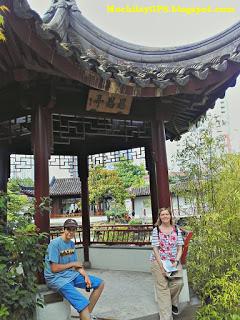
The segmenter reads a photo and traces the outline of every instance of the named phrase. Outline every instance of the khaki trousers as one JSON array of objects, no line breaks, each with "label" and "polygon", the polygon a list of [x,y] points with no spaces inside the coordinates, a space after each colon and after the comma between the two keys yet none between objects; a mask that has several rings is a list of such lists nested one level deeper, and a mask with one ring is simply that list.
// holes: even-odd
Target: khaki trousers
[{"label": "khaki trousers", "polygon": [[178,271],[175,277],[170,279],[165,277],[162,273],[158,264],[157,261],[151,261],[151,271],[153,275],[159,309],[160,320],[173,320],[172,313],[172,305],[178,306],[179,295],[181,290],[183,286],[182,274],[182,270]]}]

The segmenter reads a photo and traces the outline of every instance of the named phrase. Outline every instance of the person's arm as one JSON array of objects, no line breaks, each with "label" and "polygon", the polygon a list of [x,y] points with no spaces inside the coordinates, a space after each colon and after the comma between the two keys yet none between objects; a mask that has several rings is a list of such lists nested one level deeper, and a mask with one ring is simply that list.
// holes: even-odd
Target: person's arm
[{"label": "person's arm", "polygon": [[175,262],[174,261],[172,265],[176,267],[177,267],[180,262],[180,261],[182,254],[182,245],[178,245],[177,248],[177,253],[176,257]]},{"label": "person's arm", "polygon": [[68,269],[75,268],[77,271],[82,268],[82,264],[80,262],[74,261],[75,262],[71,262],[66,264],[60,264],[52,262],[50,263],[51,269],[52,272],[55,273],[63,271]]},{"label": "person's arm", "polygon": [[88,275],[83,267],[79,267],[81,268],[76,268],[76,272],[77,271],[84,277],[85,281],[87,287],[91,288],[91,283],[90,279]]},{"label": "person's arm", "polygon": [[163,267],[163,265],[160,258],[159,249],[158,247],[153,247],[153,251],[156,259],[160,268],[160,271],[161,269],[162,273],[165,273],[165,271]]},{"label": "person's arm", "polygon": [[177,253],[175,261],[173,264],[173,266],[177,267],[180,262],[181,257],[182,255],[184,242],[181,230],[176,225],[177,231]]},{"label": "person's arm", "polygon": [[159,239],[158,230],[156,227],[153,229],[152,238],[152,245],[154,254],[157,262],[161,271],[164,273],[165,271],[162,264],[159,252]]},{"label": "person's arm", "polygon": [[177,248],[177,252],[176,261],[179,262],[180,262],[181,257],[182,255],[182,250],[183,252],[182,247],[183,246],[178,246]]}]

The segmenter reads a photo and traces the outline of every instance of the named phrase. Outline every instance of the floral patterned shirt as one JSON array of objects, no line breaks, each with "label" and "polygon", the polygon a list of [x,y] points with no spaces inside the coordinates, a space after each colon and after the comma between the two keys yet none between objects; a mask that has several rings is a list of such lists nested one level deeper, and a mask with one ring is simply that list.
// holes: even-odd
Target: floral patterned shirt
[{"label": "floral patterned shirt", "polygon": [[[168,260],[175,261],[177,254],[177,247],[182,245],[183,247],[184,243],[181,230],[178,227],[178,233],[176,227],[173,227],[171,232],[168,234],[163,233],[159,227],[159,231],[158,233],[158,228],[156,226],[153,230],[152,237],[152,246],[154,247],[158,247],[161,260]],[[152,252],[150,259],[152,261],[156,260],[154,253]]]}]

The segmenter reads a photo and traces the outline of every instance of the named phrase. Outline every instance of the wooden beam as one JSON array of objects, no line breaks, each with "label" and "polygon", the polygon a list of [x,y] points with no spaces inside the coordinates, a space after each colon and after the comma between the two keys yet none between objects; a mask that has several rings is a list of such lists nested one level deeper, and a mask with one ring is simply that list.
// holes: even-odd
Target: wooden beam
[{"label": "wooden beam", "polygon": [[25,82],[30,80],[33,78],[30,75],[29,71],[23,68],[17,68],[13,70],[14,79],[18,82]]}]

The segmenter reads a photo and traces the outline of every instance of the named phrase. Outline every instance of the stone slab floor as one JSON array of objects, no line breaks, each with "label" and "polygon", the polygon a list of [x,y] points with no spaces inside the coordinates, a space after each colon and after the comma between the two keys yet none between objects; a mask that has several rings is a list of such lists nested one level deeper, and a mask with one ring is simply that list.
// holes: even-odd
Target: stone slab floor
[{"label": "stone slab floor", "polygon": [[[158,306],[154,298],[153,281],[151,273],[140,272],[118,271],[98,270],[92,269],[87,272],[103,279],[105,283],[105,289],[97,305],[94,310],[94,314],[103,320],[159,320],[158,311]],[[190,303],[180,306],[181,314],[175,317],[176,320],[194,320],[198,305],[197,299],[195,297]],[[79,318],[78,313],[72,308],[72,319],[76,319]],[[89,295],[83,290],[81,291],[86,295]]]}]

